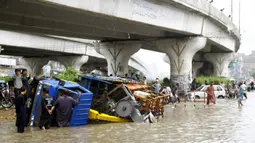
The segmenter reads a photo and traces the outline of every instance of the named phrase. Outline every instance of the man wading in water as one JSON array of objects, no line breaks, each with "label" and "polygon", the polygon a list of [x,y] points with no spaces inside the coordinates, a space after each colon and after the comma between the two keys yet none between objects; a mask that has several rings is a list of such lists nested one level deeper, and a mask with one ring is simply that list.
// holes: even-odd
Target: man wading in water
[{"label": "man wading in water", "polygon": [[20,93],[15,99],[16,116],[16,120],[17,132],[19,133],[23,133],[24,131],[25,124],[26,120],[26,111],[25,98],[26,92],[27,92],[25,87],[22,87],[19,89]]},{"label": "man wading in water", "polygon": [[39,128],[45,130],[45,129],[49,129],[51,125],[52,115],[51,109],[54,103],[53,99],[52,97],[48,95],[49,91],[49,89],[44,88],[43,91],[43,96],[41,102],[41,115],[39,123]]},{"label": "man wading in water", "polygon": [[75,100],[71,97],[67,95],[70,93],[66,90],[65,89],[63,96],[60,96],[56,101],[50,112],[50,115],[55,108],[56,108],[56,116],[57,124],[59,127],[63,127],[68,126],[72,116],[72,110],[79,102],[81,94],[79,91],[77,100]]},{"label": "man wading in water", "polygon": [[214,90],[213,83],[214,82],[211,82],[209,87],[208,87],[206,91],[207,95],[207,105],[211,104],[209,103],[214,103],[215,104]]},{"label": "man wading in water", "polygon": [[237,98],[238,102],[238,106],[240,107],[243,106],[242,102],[244,94],[245,89],[244,88],[242,85],[244,84],[241,82],[240,81],[239,85]]}]

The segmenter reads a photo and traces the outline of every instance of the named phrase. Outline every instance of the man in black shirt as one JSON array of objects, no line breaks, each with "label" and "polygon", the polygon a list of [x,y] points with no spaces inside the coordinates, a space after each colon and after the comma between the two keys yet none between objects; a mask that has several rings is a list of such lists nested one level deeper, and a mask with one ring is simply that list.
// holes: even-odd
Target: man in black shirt
[{"label": "man in black shirt", "polygon": [[22,71],[22,81],[23,87],[25,87],[27,91],[25,98],[26,108],[26,126],[28,125],[31,112],[30,106],[31,102],[30,94],[31,90],[31,88],[29,84],[30,76],[28,77],[27,71],[28,70],[24,69]]},{"label": "man in black shirt", "polygon": [[19,133],[23,133],[24,131],[25,121],[26,123],[25,119],[26,121],[26,109],[24,97],[26,94],[26,89],[25,87],[21,87],[20,90],[21,93],[15,98],[15,102],[16,114],[16,120],[17,132]]},{"label": "man in black shirt", "polygon": [[51,124],[52,116],[51,108],[52,108],[54,102],[52,97],[48,95],[49,90],[44,88],[43,91],[43,95],[41,103],[41,114],[39,124],[39,128],[45,130],[45,129],[49,129]]}]

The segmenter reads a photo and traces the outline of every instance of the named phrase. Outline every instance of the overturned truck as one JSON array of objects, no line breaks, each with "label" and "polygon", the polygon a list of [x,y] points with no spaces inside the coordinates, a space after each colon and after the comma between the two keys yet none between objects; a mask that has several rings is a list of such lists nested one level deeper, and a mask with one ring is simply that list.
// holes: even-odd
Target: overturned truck
[{"label": "overturned truck", "polygon": [[[90,113],[90,118],[94,119],[98,116],[98,120],[104,120],[112,122],[119,122],[119,120],[111,119],[110,116],[119,117],[130,120],[134,122],[143,122],[148,119],[150,122],[154,122],[156,117],[163,116],[164,110],[164,105],[168,103],[169,97],[165,95],[154,95],[150,87],[151,86],[144,85],[124,78],[114,77],[90,76],[83,75],[79,75],[78,83],[82,86],[89,90],[94,94],[92,102],[91,109],[95,112]],[[100,118],[102,113],[103,114],[109,115],[109,118]]]},{"label": "overturned truck", "polygon": [[[37,81],[33,86],[34,96],[29,100],[31,101],[30,106],[31,113],[29,117],[30,125],[33,126],[37,126],[40,120],[41,110],[41,101],[43,97],[43,92],[42,92],[44,88],[48,89],[49,93],[48,94],[53,97],[53,100],[55,100],[62,95],[63,95],[63,91],[68,91],[68,95],[75,99],[78,97],[78,93],[81,93],[80,101],[77,106],[74,106],[72,116],[70,122],[70,126],[75,126],[86,125],[89,121],[124,122],[142,122],[146,121],[155,122],[156,117],[163,116],[164,109],[164,105],[168,103],[169,97],[165,95],[154,95],[152,91],[149,86],[140,84],[129,80],[117,77],[104,77],[100,76],[94,77],[90,76],[80,75],[79,77],[78,84],[73,82],[65,81],[57,79],[46,79],[44,78],[36,80]],[[56,113],[53,113],[53,118],[52,125],[56,125],[55,121]]]}]

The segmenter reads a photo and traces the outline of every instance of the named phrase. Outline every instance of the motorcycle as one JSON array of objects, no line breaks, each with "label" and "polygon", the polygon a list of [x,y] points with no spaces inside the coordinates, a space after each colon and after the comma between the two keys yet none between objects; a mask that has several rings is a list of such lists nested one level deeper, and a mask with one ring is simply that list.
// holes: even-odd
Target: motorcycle
[{"label": "motorcycle", "polygon": [[10,94],[9,90],[8,90],[4,88],[3,88],[1,89],[0,90],[0,105],[4,108],[9,108],[13,106],[15,100],[15,96],[11,94]]}]

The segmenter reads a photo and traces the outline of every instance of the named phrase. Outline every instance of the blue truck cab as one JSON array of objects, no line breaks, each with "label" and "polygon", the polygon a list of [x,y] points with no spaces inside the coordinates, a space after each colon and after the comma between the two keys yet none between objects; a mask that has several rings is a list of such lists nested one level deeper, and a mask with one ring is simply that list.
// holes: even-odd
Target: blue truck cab
[{"label": "blue truck cab", "polygon": [[[38,126],[40,119],[42,105],[41,107],[41,101],[43,96],[43,92],[42,92],[44,88],[47,88],[49,92],[48,95],[52,97],[54,101],[56,101],[58,97],[62,95],[63,91],[67,90],[70,96],[76,100],[78,97],[78,92],[81,92],[80,101],[73,109],[72,117],[70,122],[70,126],[77,126],[86,125],[88,121],[88,118],[90,109],[92,102],[93,95],[90,91],[76,83],[65,81],[53,79],[46,79],[40,81],[37,87],[33,104],[32,111],[30,119],[30,125],[33,126]],[[54,121],[54,116],[53,119]]]},{"label": "blue truck cab", "polygon": [[113,86],[113,82],[107,81],[102,80],[96,77],[83,75],[79,75],[78,78],[79,76],[79,81],[78,83],[83,87],[84,87],[89,90],[94,94],[94,96],[102,95],[104,93],[105,89],[110,87]]}]

